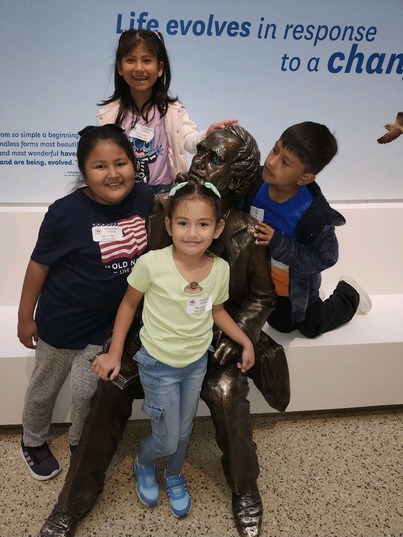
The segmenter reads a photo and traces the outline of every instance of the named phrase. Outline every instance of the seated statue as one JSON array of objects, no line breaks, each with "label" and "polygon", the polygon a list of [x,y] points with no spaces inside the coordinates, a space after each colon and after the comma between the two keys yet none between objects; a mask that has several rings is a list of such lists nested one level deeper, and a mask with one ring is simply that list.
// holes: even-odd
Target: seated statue
[{"label": "seated statue", "polygon": [[[226,225],[220,237],[212,246],[211,251],[228,261],[230,268],[229,300],[224,304],[227,310],[255,345],[255,365],[245,374],[235,365],[240,359],[240,348],[230,339],[215,330],[208,370],[203,385],[201,397],[208,405],[216,432],[216,440],[221,451],[224,474],[232,492],[232,509],[237,530],[241,537],[259,537],[261,530],[263,507],[257,483],[259,464],[253,437],[253,424],[247,397],[249,392],[248,377],[252,379],[270,406],[280,411],[286,410],[290,397],[288,366],[283,348],[262,331],[265,321],[275,306],[276,297],[270,274],[270,260],[268,249],[257,246],[253,235],[255,220],[249,215],[237,208],[242,198],[252,187],[259,171],[260,157],[256,142],[246,130],[236,124],[214,132],[198,145],[198,151],[192,161],[189,172],[178,177],[178,181],[186,180],[188,176],[203,182],[208,181],[216,185],[221,195]],[[73,537],[79,523],[94,505],[104,486],[105,474],[132,411],[133,399],[144,397],[133,357],[139,346],[139,321],[135,321],[127,338],[122,362],[126,371],[131,369],[133,381],[122,390],[113,382],[100,380],[80,439],[56,505],[41,529],[40,537]],[[165,247],[171,241],[164,227],[164,210],[167,194],[156,195],[153,211],[149,219],[149,248],[153,249]]]}]

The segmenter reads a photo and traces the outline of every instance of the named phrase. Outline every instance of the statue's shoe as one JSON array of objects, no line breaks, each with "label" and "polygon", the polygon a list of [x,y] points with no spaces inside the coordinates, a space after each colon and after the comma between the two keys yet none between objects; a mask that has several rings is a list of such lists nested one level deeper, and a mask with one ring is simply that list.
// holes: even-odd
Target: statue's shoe
[{"label": "statue's shoe", "polygon": [[66,511],[56,508],[55,508],[49,516],[42,527],[38,537],[72,537],[74,536],[78,525],[80,521],[78,517]]},{"label": "statue's shoe", "polygon": [[261,529],[263,512],[263,507],[261,497],[259,491],[257,488],[248,493],[239,495],[233,494],[232,497],[232,507],[236,526],[240,537],[259,537]]}]

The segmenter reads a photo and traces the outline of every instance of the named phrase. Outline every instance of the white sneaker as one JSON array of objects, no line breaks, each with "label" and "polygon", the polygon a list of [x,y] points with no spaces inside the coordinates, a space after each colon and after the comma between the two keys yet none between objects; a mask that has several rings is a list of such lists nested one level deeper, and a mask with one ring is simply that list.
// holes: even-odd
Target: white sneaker
[{"label": "white sneaker", "polygon": [[341,276],[338,282],[343,281],[347,283],[356,290],[359,295],[360,299],[357,309],[357,313],[362,314],[366,314],[371,310],[372,306],[372,302],[369,296],[366,292],[354,279],[349,276]]}]

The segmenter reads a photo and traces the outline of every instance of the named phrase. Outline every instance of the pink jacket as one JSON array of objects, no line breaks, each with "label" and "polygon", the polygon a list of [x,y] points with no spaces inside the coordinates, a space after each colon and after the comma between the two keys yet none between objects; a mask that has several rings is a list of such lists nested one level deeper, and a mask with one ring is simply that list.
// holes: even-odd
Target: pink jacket
[{"label": "pink jacket", "polygon": [[[189,167],[185,152],[196,153],[196,147],[199,142],[205,139],[206,135],[206,131],[199,132],[196,125],[190,118],[185,108],[178,100],[169,104],[167,113],[164,118],[165,122],[165,129],[168,141],[170,169],[172,178],[175,179],[176,175],[181,172],[187,172]],[[114,123],[119,109],[119,101],[115,101],[102,108],[96,117],[99,125]]]}]

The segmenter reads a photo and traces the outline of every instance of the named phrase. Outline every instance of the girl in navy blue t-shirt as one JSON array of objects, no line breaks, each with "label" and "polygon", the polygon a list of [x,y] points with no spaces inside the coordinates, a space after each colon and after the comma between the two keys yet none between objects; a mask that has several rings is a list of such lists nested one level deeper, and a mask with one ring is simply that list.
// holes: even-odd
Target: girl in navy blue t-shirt
[{"label": "girl in navy blue t-shirt", "polygon": [[22,455],[34,479],[45,480],[58,474],[62,468],[46,444],[56,398],[70,372],[72,399],[70,438],[71,451],[77,445],[97,382],[97,376],[92,370],[88,360],[100,351],[127,287],[126,279],[137,259],[147,249],[146,222],[154,196],[147,184],[135,183],[134,159],[131,145],[121,128],[115,125],[105,125],[101,127],[87,127],[81,131],[77,152],[78,166],[82,177],[75,191],[53,203],[46,214],[40,229],[38,239],[27,268],[20,301],[18,316],[18,337],[23,345],[36,350],[35,367],[26,394],[23,415]]}]

